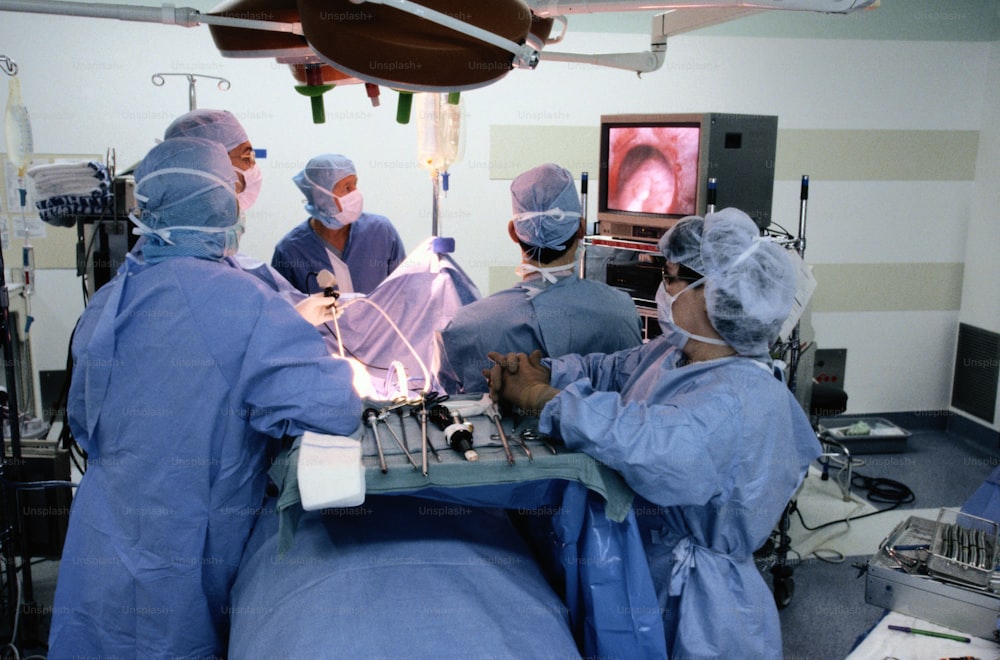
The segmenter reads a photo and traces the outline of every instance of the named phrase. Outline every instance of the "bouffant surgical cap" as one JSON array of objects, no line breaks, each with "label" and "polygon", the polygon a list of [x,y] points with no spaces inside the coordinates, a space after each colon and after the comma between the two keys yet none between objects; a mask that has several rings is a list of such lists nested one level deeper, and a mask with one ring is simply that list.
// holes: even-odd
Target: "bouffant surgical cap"
[{"label": "bouffant surgical cap", "polygon": [[227,111],[208,109],[196,109],[178,117],[169,125],[164,134],[164,139],[170,139],[178,137],[192,137],[208,139],[223,145],[228,152],[249,140],[246,132],[234,115]]},{"label": "bouffant surgical cap", "polygon": [[788,252],[776,243],[762,238],[758,228],[750,217],[738,209],[727,208],[704,217],[692,216],[682,219],[660,239],[659,249],[667,261],[689,267],[705,277],[704,291],[709,320],[721,337],[741,355],[766,355],[770,345],[777,337],[783,323],[790,313],[796,289],[796,274],[793,262]]},{"label": "bouffant surgical cap", "polygon": [[335,204],[331,192],[335,185],[347,176],[356,175],[355,164],[348,157],[338,154],[324,154],[312,158],[307,164],[305,168],[293,177],[293,181],[306,198],[306,210],[316,217],[320,215],[334,216],[340,211]]},{"label": "bouffant surgical cap", "polygon": [[227,232],[238,225],[238,208],[235,190],[236,174],[227,153],[220,143],[198,138],[173,138],[155,146],[138,165],[135,172],[136,185],[135,192],[140,212],[136,223],[148,238],[142,250],[147,259],[155,261],[168,256],[194,256],[220,258],[227,243]]},{"label": "bouffant surgical cap", "polygon": [[531,246],[563,250],[580,228],[581,208],[580,199],[575,187],[574,180],[569,171],[555,164],[549,163],[530,169],[514,179],[510,188],[511,192],[514,228],[515,233],[521,241]]}]

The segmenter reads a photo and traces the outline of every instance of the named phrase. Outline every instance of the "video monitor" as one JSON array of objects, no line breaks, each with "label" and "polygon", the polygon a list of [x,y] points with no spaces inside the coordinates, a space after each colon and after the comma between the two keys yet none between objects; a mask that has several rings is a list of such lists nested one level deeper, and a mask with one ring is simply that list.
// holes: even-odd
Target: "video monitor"
[{"label": "video monitor", "polygon": [[699,172],[700,123],[654,123],[647,124],[607,124],[607,188],[604,210],[611,211],[681,217],[698,213],[697,196]]}]

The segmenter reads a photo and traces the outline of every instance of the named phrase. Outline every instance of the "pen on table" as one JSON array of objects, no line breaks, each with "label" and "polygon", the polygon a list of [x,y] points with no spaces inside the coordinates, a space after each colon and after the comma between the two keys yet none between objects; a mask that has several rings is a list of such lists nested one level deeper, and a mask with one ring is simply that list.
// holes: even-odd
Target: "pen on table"
[{"label": "pen on table", "polygon": [[897,545],[893,546],[893,550],[900,551],[927,550],[930,548],[930,544],[916,544],[912,545]]},{"label": "pen on table", "polygon": [[968,637],[937,632],[928,630],[913,628],[905,626],[898,626],[889,624],[888,628],[892,630],[914,634],[922,635],[952,640],[967,643],[971,643],[971,639]]}]

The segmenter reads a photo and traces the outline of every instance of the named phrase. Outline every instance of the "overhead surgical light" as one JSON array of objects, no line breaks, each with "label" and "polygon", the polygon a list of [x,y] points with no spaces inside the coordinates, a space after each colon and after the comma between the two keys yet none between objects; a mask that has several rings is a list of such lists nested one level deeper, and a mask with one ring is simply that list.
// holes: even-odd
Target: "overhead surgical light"
[{"label": "overhead surgical light", "polygon": [[[210,30],[219,52],[227,57],[272,57],[293,67],[293,73],[300,84],[296,90],[312,99],[314,123],[322,123],[324,115],[322,95],[338,84],[367,83],[366,93],[377,104],[379,84],[403,92],[455,92],[489,85],[518,66],[535,67],[539,51],[551,28],[553,19],[536,19],[522,0],[492,0],[488,3],[470,3],[466,0],[423,0],[420,4],[406,0],[228,0],[211,11],[209,15],[233,20],[263,17],[289,26],[288,32],[263,34],[259,29],[210,24]],[[400,104],[409,104],[409,96],[402,96]],[[402,107],[398,117],[409,117]]]},{"label": "overhead surgical light", "polygon": [[544,40],[552,24],[552,19],[535,20],[527,5],[520,0],[495,0],[471,3],[466,0],[422,0],[419,4],[408,0],[380,0],[361,2],[349,0],[298,0],[300,18],[306,39],[320,57],[331,65],[364,80],[412,92],[440,92],[463,91],[484,86],[504,76],[517,66],[534,67],[538,62],[537,49],[525,44],[533,29],[539,32],[539,39]]},{"label": "overhead surgical light", "polygon": [[[408,118],[402,107],[414,92],[450,93],[475,89],[495,82],[516,68],[532,69],[545,60],[593,64],[644,73],[654,71],[663,65],[666,37],[764,10],[793,10],[843,14],[878,6],[880,0],[593,0],[226,0],[206,14],[188,7],[148,7],[53,0],[0,0],[0,10],[95,17],[185,26],[208,24],[219,53],[228,58],[270,57],[290,66],[298,83],[295,90],[311,99],[315,123],[324,121],[322,95],[336,85],[365,83],[367,96],[377,105],[381,85],[401,92],[399,118]],[[542,51],[563,38],[549,38],[555,21],[561,21],[565,33],[566,15],[659,10],[683,10],[654,16],[649,51],[605,54],[585,54]]]}]

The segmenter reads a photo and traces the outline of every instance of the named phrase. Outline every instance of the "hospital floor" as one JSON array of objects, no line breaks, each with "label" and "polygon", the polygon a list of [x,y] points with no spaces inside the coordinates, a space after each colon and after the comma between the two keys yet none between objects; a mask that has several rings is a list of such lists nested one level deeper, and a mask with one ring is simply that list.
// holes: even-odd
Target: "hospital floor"
[{"label": "hospital floor", "polygon": [[[790,603],[780,612],[785,660],[844,659],[856,644],[883,617],[884,609],[865,603],[865,567],[868,557],[878,551],[879,545],[900,521],[912,516],[935,520],[941,507],[959,508],[1000,463],[1000,435],[964,424],[960,432],[920,428],[942,420],[910,418],[892,421],[912,434],[905,440],[905,451],[879,454],[854,454],[855,485],[865,478],[885,480],[891,491],[898,491],[901,485],[913,493],[913,501],[890,509],[892,504],[870,501],[868,492],[857,486],[851,489],[853,500],[865,502],[865,512],[882,511],[862,520],[855,519],[845,535],[846,525],[832,525],[821,533],[835,539],[818,545],[845,551],[843,559],[818,547],[818,553],[799,557],[789,555],[789,563],[793,568],[794,591]],[[831,519],[803,510],[806,526],[815,528]],[[792,534],[794,547],[796,531],[793,527]]]},{"label": "hospital floor", "polygon": [[[846,534],[832,524],[824,535],[834,539],[820,543],[816,553],[799,557],[794,552],[789,554],[789,564],[793,569],[794,590],[787,606],[780,611],[785,660],[842,659],[884,614],[884,610],[866,603],[863,566],[898,520],[909,515],[933,518],[940,507],[958,507],[967,500],[998,464],[998,437],[996,432],[983,432],[979,426],[970,433],[920,428],[927,420],[894,420],[910,432],[904,451],[880,454],[855,454],[852,471],[862,477],[892,480],[912,491],[914,499],[891,510],[853,521]],[[50,619],[59,561],[43,561],[34,562],[31,568],[34,604],[30,611],[39,612],[38,639],[45,640]],[[818,500],[810,504],[804,501],[800,509],[804,520],[796,520],[792,532],[794,548],[799,524],[814,528],[828,521],[821,512],[830,498],[834,509],[839,505],[837,498],[822,491],[836,492],[835,477],[824,484],[809,483],[819,489],[819,495],[800,492],[803,498]],[[44,653],[44,646],[26,645],[21,648],[21,657]],[[891,508],[889,503],[868,503],[865,512]],[[868,500],[863,489],[851,488],[851,494],[855,501]],[[835,555],[838,550],[844,552],[843,559]],[[814,472],[806,480],[818,478]]]}]

